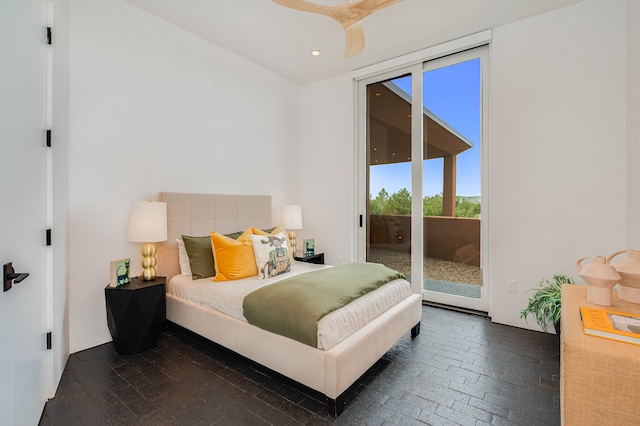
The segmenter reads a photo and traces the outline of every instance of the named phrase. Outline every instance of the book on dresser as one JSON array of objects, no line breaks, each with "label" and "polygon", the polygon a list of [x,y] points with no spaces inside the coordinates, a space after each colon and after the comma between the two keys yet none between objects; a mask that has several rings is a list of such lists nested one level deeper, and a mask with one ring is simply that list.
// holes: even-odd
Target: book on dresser
[{"label": "book on dresser", "polygon": [[640,345],[640,315],[617,311],[581,306],[580,311],[582,320],[584,334]]}]

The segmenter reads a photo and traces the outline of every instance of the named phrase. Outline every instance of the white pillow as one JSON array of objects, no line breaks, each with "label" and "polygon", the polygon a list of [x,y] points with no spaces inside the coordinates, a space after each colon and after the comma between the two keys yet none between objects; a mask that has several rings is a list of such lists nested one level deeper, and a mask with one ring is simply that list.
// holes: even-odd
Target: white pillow
[{"label": "white pillow", "polygon": [[251,235],[254,254],[258,271],[258,279],[269,278],[287,272],[291,271],[291,263],[287,247],[287,237],[282,231],[274,235]]},{"label": "white pillow", "polygon": [[178,246],[179,265],[181,271],[181,275],[192,275],[188,255],[184,243],[182,239],[176,239]]}]

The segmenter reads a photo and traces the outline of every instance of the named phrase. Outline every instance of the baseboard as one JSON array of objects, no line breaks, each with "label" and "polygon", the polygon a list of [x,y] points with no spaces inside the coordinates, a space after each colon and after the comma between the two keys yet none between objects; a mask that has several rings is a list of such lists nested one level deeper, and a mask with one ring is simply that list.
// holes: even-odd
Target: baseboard
[{"label": "baseboard", "polygon": [[490,317],[487,312],[466,308],[450,305],[444,304],[428,301],[423,300],[422,304],[428,306],[444,309],[460,312],[483,317],[490,319]]}]

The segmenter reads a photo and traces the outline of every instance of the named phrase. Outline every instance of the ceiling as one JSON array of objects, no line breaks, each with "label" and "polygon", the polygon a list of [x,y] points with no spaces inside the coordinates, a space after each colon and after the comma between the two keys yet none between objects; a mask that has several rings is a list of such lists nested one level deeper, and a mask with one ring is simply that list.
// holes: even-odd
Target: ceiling
[{"label": "ceiling", "polygon": [[[301,84],[318,81],[467,35],[580,2],[585,0],[405,0],[382,9],[367,17],[363,22],[366,45],[363,52],[351,58],[344,58],[345,44],[345,32],[338,22],[326,16],[290,9],[267,0],[124,0],[132,4],[278,74]],[[313,0],[318,4],[329,6],[343,5],[349,0]],[[320,56],[312,56],[310,52],[315,49],[322,51]]]}]

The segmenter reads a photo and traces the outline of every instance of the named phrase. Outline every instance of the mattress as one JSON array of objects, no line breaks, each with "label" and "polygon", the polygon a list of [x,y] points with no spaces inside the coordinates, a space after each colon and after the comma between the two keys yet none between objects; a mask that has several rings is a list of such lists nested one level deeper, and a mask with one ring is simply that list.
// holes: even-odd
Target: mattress
[{"label": "mattress", "polygon": [[[318,265],[301,262],[296,262],[292,267],[292,271],[269,279],[259,279],[255,277],[232,281],[220,282],[214,282],[209,278],[195,280],[189,275],[176,275],[170,281],[167,289],[167,293],[218,311],[237,319],[246,322],[242,310],[242,303],[245,296],[251,292],[259,288],[299,274],[329,267],[325,265]],[[407,280],[399,279],[390,282],[371,292],[357,299],[345,306],[323,317],[318,324],[318,349],[328,350],[377,317],[412,294]]]}]

